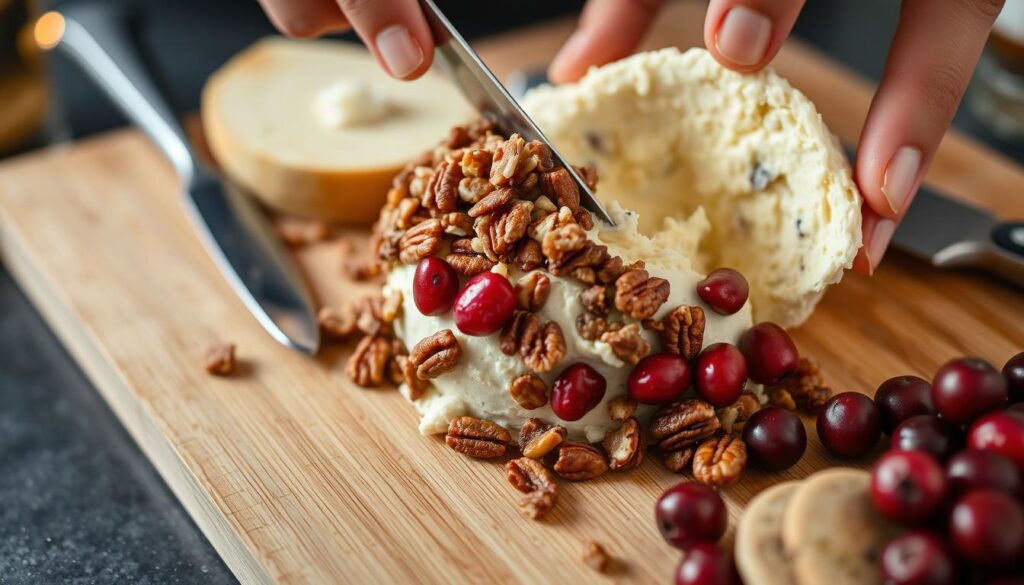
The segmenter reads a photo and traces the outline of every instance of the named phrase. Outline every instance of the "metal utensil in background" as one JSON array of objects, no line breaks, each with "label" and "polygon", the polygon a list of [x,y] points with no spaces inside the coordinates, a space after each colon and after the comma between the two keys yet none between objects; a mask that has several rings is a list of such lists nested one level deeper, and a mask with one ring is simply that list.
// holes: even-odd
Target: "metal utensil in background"
[{"label": "metal utensil in background", "polygon": [[517,133],[526,141],[537,140],[547,144],[551,149],[556,161],[566,168],[579,188],[582,206],[595,214],[602,220],[611,225],[615,223],[575,170],[557,151],[551,143],[443,14],[432,0],[419,0],[431,26],[436,47],[435,53],[438,62],[469,101],[480,113],[508,133]]},{"label": "metal utensil in background", "polygon": [[129,39],[121,12],[96,3],[84,3],[69,7],[63,14],[52,12],[41,17],[36,27],[36,41],[46,49],[57,48],[71,57],[156,144],[173,165],[184,186],[182,201],[186,213],[205,248],[235,292],[263,327],[280,343],[307,354],[315,354],[319,345],[319,331],[312,303],[301,276],[261,210],[253,200],[238,187],[201,163],[191,146],[182,127],[139,58],[136,48]]}]

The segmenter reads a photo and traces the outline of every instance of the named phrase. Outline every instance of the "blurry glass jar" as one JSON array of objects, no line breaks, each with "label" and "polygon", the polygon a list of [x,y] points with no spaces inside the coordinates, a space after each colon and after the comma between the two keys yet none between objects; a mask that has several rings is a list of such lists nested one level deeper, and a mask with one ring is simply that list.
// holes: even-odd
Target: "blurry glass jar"
[{"label": "blurry glass jar", "polygon": [[0,0],[0,156],[21,150],[38,140],[49,110],[50,96],[41,60],[41,52],[33,40],[32,25],[38,8],[36,0]]},{"label": "blurry glass jar", "polygon": [[992,132],[1001,138],[1018,142],[1024,141],[1024,0],[1007,0],[994,26],[987,46],[979,63],[969,97],[968,103],[972,113],[988,126]]}]

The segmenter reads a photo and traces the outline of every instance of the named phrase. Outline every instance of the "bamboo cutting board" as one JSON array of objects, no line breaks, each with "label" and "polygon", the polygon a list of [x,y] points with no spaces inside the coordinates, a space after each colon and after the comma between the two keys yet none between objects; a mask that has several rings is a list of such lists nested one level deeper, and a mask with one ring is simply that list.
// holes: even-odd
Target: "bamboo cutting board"
[{"label": "bamboo cutting board", "polygon": [[[574,583],[610,580],[639,583],[669,583],[679,554],[660,539],[653,520],[653,503],[662,490],[680,480],[651,459],[630,475],[613,473],[584,485],[562,482],[562,496],[553,514],[540,523],[522,518],[513,506],[519,495],[506,483],[501,464],[468,459],[448,450],[440,439],[419,436],[412,408],[393,390],[362,390],[347,383],[340,370],[351,347],[330,348],[314,361],[282,348],[265,334],[229,290],[187,226],[176,199],[177,185],[171,170],[138,132],[125,130],[0,166],[0,251],[5,262],[239,579],[247,583]],[[870,392],[885,378],[906,372],[926,376],[955,354],[975,354],[999,363],[1024,347],[1024,295],[982,276],[939,273],[894,253],[872,280],[852,274],[830,292],[813,318],[794,334],[803,353],[817,357],[834,389]],[[1005,217],[1024,217],[1024,199],[1007,195],[1024,191],[1024,172],[1003,157],[954,134],[946,140],[929,177],[932,183],[994,208]],[[832,128],[846,140],[855,139],[871,97],[868,84],[793,42],[778,57],[775,67],[816,102]],[[571,29],[570,22],[559,22],[480,43],[481,53],[501,76],[518,67],[547,62]],[[299,256],[321,301],[329,304],[365,291],[340,279],[338,244],[325,244],[303,250]],[[725,493],[734,519],[746,501],[765,486],[841,463],[822,451],[808,419],[812,443],[797,467],[769,476],[751,471]],[[703,6],[686,2],[668,7],[648,46],[699,44]],[[204,349],[217,339],[237,342],[244,371],[228,380],[208,377],[200,367]],[[598,576],[580,561],[584,541],[598,540],[619,561],[611,576]],[[361,244],[366,232],[350,231],[344,237]]]}]

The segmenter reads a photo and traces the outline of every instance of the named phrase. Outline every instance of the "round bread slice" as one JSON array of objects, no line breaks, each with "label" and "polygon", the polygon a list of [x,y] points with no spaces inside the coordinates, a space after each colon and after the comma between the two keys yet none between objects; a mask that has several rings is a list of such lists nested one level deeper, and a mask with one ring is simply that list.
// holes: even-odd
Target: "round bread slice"
[{"label": "round bread slice", "polygon": [[898,529],[883,518],[876,512],[870,500],[870,474],[866,471],[850,469],[833,469],[817,473],[804,481],[792,496],[783,520],[782,535],[785,550],[791,562],[796,581],[801,585],[869,585],[883,583],[879,562],[881,550],[887,541],[898,533]]},{"label": "round bread slice", "polygon": [[782,542],[782,529],[783,519],[791,498],[802,482],[791,481],[778,484],[762,492],[749,502],[740,519],[737,528],[735,546],[736,563],[744,582],[765,585],[791,585],[795,580],[789,560]]},{"label": "round bread slice", "polygon": [[226,173],[275,209],[303,216],[354,223],[369,223],[376,219],[394,175],[456,125],[468,121],[474,113],[454,88],[442,78],[431,74],[412,82],[397,81],[386,75],[363,47],[336,41],[299,41],[270,36],[234,57],[208,80],[202,95],[202,117],[210,150]]},{"label": "round bread slice", "polygon": [[[640,213],[641,227],[648,235],[690,216],[690,231],[704,225],[696,266],[702,272],[725,265],[742,271],[750,282],[755,318],[794,327],[806,319],[827,286],[840,280],[843,270],[850,267],[861,243],[861,198],[838,140],[829,132],[811,101],[770,69],[746,76],[721,67],[705,49],[667,49],[633,56],[591,71],[576,84],[539,87],[528,94],[523,103],[551,141],[574,164],[596,166],[600,179],[599,197]],[[674,246],[670,238],[662,238],[662,245]]]}]

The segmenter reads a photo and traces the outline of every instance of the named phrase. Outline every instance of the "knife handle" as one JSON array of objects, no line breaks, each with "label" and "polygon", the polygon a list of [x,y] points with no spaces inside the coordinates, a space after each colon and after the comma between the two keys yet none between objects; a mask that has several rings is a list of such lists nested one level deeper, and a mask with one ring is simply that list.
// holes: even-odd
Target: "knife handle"
[{"label": "knife handle", "polygon": [[57,47],[77,62],[134,123],[149,135],[169,160],[186,185],[191,183],[200,168],[197,158],[191,148],[183,128],[146,67],[139,58],[137,49],[127,33],[123,12],[110,6],[93,2],[77,4],[62,10],[65,22],[64,33]]}]

